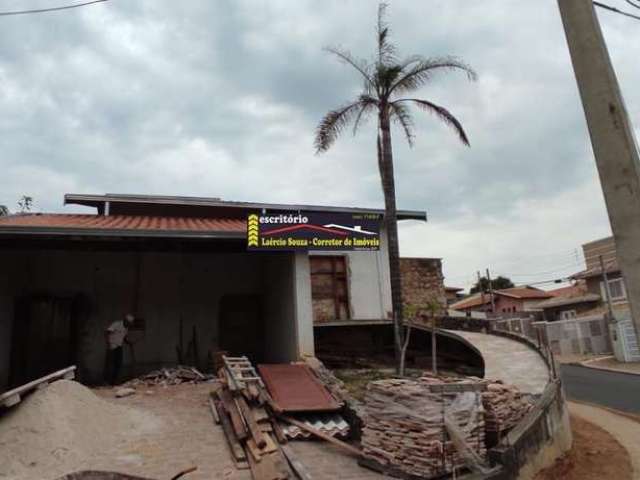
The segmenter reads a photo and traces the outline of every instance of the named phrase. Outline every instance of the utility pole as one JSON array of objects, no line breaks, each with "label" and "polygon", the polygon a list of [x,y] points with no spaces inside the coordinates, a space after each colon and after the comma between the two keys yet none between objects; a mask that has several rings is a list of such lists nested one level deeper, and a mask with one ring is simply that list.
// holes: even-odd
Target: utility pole
[{"label": "utility pole", "polygon": [[603,277],[604,286],[604,290],[606,298],[607,307],[608,315],[608,323],[611,323],[615,321],[615,318],[613,314],[613,310],[612,305],[610,288],[608,280],[608,276],[605,267],[605,266],[602,254],[599,258],[600,265]]},{"label": "utility pole", "polygon": [[590,134],[593,149],[616,246],[617,254],[627,292],[636,335],[640,339],[640,230],[640,160],[636,143],[622,96],[595,11],[592,0],[558,0],[561,15],[577,82]]},{"label": "utility pole", "polygon": [[495,313],[495,303],[493,290],[492,286],[492,282],[489,270],[487,267],[486,272],[487,277],[490,296],[491,303],[492,307],[492,313],[496,314]]},{"label": "utility pole", "polygon": [[481,295],[481,299],[483,308],[484,308],[485,301],[484,298],[484,291],[483,287],[482,282],[480,271],[477,271],[478,285],[479,290]]}]

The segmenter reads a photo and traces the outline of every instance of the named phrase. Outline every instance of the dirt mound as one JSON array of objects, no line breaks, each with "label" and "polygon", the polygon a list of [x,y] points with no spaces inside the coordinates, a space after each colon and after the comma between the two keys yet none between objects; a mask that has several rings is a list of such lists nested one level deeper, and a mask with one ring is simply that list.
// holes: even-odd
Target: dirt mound
[{"label": "dirt mound", "polygon": [[64,380],[60,380],[30,395],[20,404],[14,407],[0,417],[0,479],[35,478],[36,471],[41,475],[47,472],[46,478],[55,478],[54,472],[68,473],[65,466],[80,464],[102,451],[117,440],[118,436],[134,429],[145,428],[149,421],[139,412],[127,407],[115,405],[97,397],[91,390],[76,382]]},{"label": "dirt mound", "polygon": [[571,421],[573,433],[573,445],[571,450],[560,458],[550,467],[541,471],[534,480],[600,480],[604,479],[617,480],[632,480],[633,476],[633,470],[628,452],[611,434],[597,426],[579,417],[572,416]]}]

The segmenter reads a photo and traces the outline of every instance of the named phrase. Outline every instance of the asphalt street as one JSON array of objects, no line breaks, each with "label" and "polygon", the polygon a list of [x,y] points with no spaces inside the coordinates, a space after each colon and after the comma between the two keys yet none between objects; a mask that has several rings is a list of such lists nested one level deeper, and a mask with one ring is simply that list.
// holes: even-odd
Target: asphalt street
[{"label": "asphalt street", "polygon": [[580,366],[568,365],[561,365],[561,376],[566,394],[569,399],[587,402],[631,413],[640,414],[640,375],[610,372]]}]

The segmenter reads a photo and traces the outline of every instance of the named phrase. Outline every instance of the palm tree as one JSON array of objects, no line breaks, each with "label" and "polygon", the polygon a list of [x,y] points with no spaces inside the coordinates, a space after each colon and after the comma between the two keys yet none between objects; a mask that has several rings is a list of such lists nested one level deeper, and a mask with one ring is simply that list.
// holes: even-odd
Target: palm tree
[{"label": "palm tree", "polygon": [[377,158],[384,196],[385,206],[384,224],[388,242],[396,359],[399,368],[400,353],[406,333],[404,328],[402,291],[400,271],[395,186],[390,123],[394,122],[400,126],[409,145],[413,145],[414,125],[409,106],[413,106],[433,114],[453,129],[463,144],[469,146],[469,140],[460,122],[445,108],[425,99],[416,98],[410,95],[429,82],[436,73],[447,71],[463,71],[471,81],[476,79],[476,74],[469,66],[453,57],[437,57],[427,58],[417,55],[400,60],[395,47],[389,40],[389,27],[385,20],[386,4],[381,3],[378,10],[377,31],[377,54],[372,61],[357,59],[349,52],[332,46],[326,50],[357,71],[364,82],[363,91],[355,100],[327,113],[317,127],[315,145],[317,153],[327,152],[347,126],[352,124],[354,135],[365,119],[375,113],[378,119],[377,146]]}]

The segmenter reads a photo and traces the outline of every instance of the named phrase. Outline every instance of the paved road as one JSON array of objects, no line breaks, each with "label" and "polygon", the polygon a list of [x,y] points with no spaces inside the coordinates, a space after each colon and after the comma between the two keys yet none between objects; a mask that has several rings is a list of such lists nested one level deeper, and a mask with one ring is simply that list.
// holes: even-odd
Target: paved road
[{"label": "paved road", "polygon": [[595,369],[571,365],[561,365],[561,375],[568,398],[600,405],[631,413],[640,414],[640,376],[638,375],[601,371]]}]

